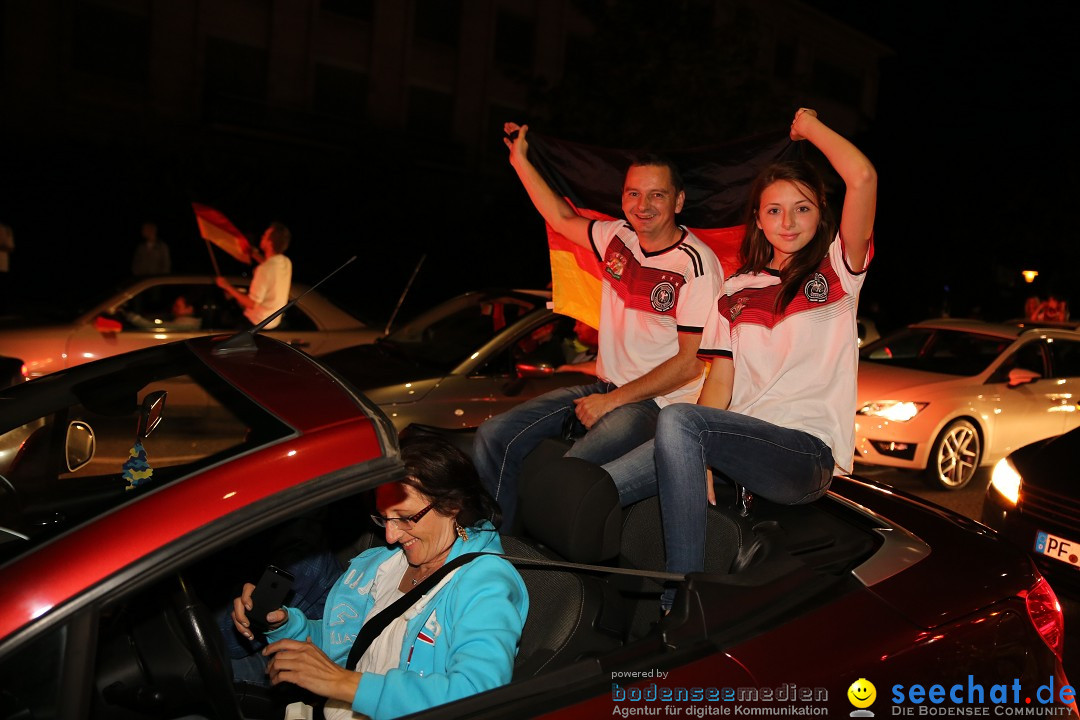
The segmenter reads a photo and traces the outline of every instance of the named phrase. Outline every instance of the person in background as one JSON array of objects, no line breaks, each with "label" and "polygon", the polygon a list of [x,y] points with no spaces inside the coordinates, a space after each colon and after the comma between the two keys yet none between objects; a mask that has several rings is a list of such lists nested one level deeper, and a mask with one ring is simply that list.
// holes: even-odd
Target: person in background
[{"label": "person in background", "polygon": [[10,257],[15,248],[13,231],[10,226],[0,223],[0,314],[6,312],[7,300],[10,289]]},{"label": "person in background", "polygon": [[1030,319],[1039,322],[1064,322],[1069,320],[1069,311],[1066,301],[1057,294],[1052,292],[1045,301],[1041,302],[1033,311]]},{"label": "person in background", "polygon": [[591,250],[603,268],[595,383],[557,389],[523,403],[480,424],[475,437],[474,456],[481,479],[502,507],[507,527],[513,531],[520,471],[524,457],[545,439],[561,435],[568,421],[576,421],[587,430],[566,455],[598,463],[609,462],[652,438],[659,409],[668,403],[695,400],[702,384],[704,365],[696,356],[702,329],[714,306],[723,278],[720,263],[710,248],[674,220],[686,201],[683,183],[675,165],[663,157],[648,154],[635,159],[626,172],[620,203],[626,220],[598,222],[581,216],[549,186],[528,158],[527,126],[505,123],[511,164],[537,210],[554,230],[570,241]]},{"label": "person in background", "polygon": [[[244,309],[244,315],[253,325],[257,325],[288,303],[291,284],[292,268],[291,260],[284,254],[291,241],[291,234],[286,226],[278,222],[272,222],[262,235],[259,246],[263,258],[255,268],[247,294],[238,290],[221,275],[216,278],[217,284]],[[278,316],[265,329],[272,329],[278,326],[282,320]]]},{"label": "person in background", "polygon": [[196,316],[196,310],[183,295],[178,295],[174,300],[171,306],[171,318],[147,318],[137,313],[131,312],[124,312],[127,321],[137,328],[166,332],[171,331],[182,331],[199,330],[202,320]]},{"label": "person in background", "polygon": [[[528,592],[517,570],[506,560],[491,554],[504,552],[496,526],[500,520],[499,507],[481,484],[471,460],[447,440],[432,435],[412,435],[401,440],[401,456],[407,478],[376,488],[374,524],[384,529],[388,546],[370,549],[355,557],[329,593],[320,619],[310,619],[294,608],[283,608],[266,614],[268,645],[262,653],[271,658],[267,670],[274,685],[287,681],[328,699],[323,711],[327,720],[365,715],[377,720],[411,714],[510,682],[517,647],[529,608]],[[361,656],[355,667],[342,668],[363,625],[448,562],[473,551],[485,554],[455,568],[384,628]],[[247,614],[251,609],[253,584],[247,583],[232,605],[235,630],[253,640]]]},{"label": "person in background", "polygon": [[[672,404],[660,411],[655,442],[604,466],[618,486],[624,503],[659,493],[668,572],[683,574],[704,570],[707,504],[716,504],[710,468],[770,501],[793,505],[810,502],[825,494],[834,475],[852,471],[858,347],[856,324],[858,298],[873,251],[872,234],[876,209],[877,173],[862,151],[820,121],[815,111],[803,108],[796,112],[789,133],[793,141],[807,140],[823,153],[847,187],[838,227],[827,207],[824,183],[814,168],[804,163],[777,163],[762,170],[750,189],[741,271],[726,281],[715,314],[702,339],[700,355],[713,363],[697,403]],[[670,609],[675,590],[668,588],[661,599],[662,609]]]},{"label": "person in background", "polygon": [[131,272],[135,277],[162,275],[168,275],[171,271],[171,260],[168,245],[158,238],[158,228],[154,222],[144,222],[141,228],[142,241],[136,247],[132,261]]}]

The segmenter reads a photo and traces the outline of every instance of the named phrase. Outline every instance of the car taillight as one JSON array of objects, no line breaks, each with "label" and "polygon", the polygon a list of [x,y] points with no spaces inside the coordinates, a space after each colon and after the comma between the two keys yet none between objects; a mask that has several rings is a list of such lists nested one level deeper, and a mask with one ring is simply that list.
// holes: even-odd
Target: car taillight
[{"label": "car taillight", "polygon": [[1064,618],[1061,606],[1055,594],[1046,579],[1040,576],[1036,584],[1029,591],[1019,594],[1025,599],[1027,611],[1030,619],[1043,640],[1059,659],[1063,657],[1064,637]]},{"label": "car taillight", "polygon": [[29,379],[29,372],[27,367],[25,363],[20,366],[20,373],[24,381]]}]

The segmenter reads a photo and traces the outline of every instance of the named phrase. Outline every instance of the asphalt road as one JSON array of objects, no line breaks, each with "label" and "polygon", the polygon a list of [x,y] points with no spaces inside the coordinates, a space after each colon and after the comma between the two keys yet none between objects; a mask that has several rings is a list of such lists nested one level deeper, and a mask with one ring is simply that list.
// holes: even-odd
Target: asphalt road
[{"label": "asphalt road", "polygon": [[[924,481],[920,473],[856,464],[855,474],[887,483],[897,488],[947,508],[972,519],[980,520],[984,496],[990,480],[990,467],[981,468],[966,487],[955,491],[938,490],[931,487]],[[1080,680],[1080,598],[1075,599],[1059,596],[1065,616],[1066,633],[1064,665],[1067,674],[1075,686]]]}]

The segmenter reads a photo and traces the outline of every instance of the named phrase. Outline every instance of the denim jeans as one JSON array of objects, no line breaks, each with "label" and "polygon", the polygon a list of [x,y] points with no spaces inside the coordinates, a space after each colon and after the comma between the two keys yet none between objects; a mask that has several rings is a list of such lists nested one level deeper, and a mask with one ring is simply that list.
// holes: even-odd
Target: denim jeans
[{"label": "denim jeans", "polygon": [[[297,608],[309,618],[322,618],[325,602],[330,590],[343,574],[335,556],[328,551],[313,551],[284,564],[284,569],[294,575],[295,583],[287,605]],[[255,633],[255,639],[249,640],[238,633],[231,619],[232,604],[213,611],[225,643],[225,650],[231,662],[234,680],[265,686],[270,685],[265,669],[269,659],[260,652],[267,643],[260,633]]]},{"label": "denim jeans", "polygon": [[[573,417],[575,408],[573,400],[593,394],[611,392],[615,385],[601,381],[592,384],[560,388],[527,401],[508,411],[490,418],[479,426],[474,441],[474,460],[481,479],[487,489],[498,502],[503,514],[503,528],[512,528],[516,512],[519,476],[523,460],[544,439],[560,436],[568,419]],[[602,464],[619,457],[652,438],[654,434],[659,408],[654,400],[649,399],[621,406],[603,416],[582,438],[576,441],[566,455]]]},{"label": "denim jeans", "polygon": [[[831,449],[820,439],[803,431],[786,428],[738,413],[691,404],[682,403],[665,407],[659,415],[655,443],[637,448],[626,456],[604,466],[615,481],[624,505],[659,493],[665,542],[666,570],[675,573],[701,572],[704,568],[706,515],[707,511],[706,468],[712,467],[748,490],[770,501],[786,504],[808,503],[823,495],[831,482],[834,466]],[[662,599],[663,608],[670,608],[675,590],[668,589]]]}]

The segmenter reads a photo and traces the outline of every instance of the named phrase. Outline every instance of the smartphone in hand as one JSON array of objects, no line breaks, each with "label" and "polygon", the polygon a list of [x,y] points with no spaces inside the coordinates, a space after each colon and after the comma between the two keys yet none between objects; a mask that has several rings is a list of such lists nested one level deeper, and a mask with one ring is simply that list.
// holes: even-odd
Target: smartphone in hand
[{"label": "smartphone in hand", "polygon": [[282,607],[286,596],[293,587],[294,577],[288,572],[273,565],[268,565],[252,593],[252,608],[247,614],[250,626],[264,634],[270,629],[265,619],[267,614]]}]

